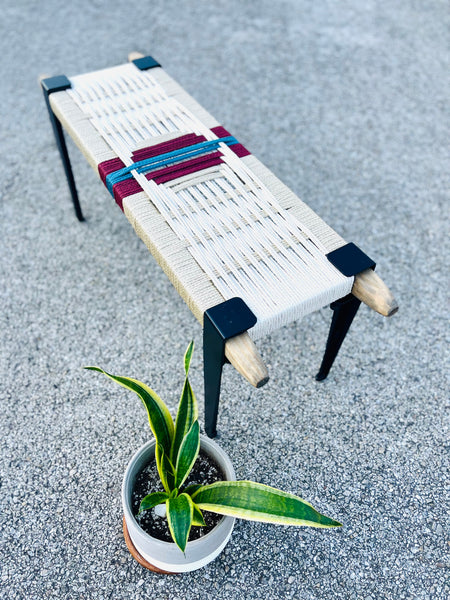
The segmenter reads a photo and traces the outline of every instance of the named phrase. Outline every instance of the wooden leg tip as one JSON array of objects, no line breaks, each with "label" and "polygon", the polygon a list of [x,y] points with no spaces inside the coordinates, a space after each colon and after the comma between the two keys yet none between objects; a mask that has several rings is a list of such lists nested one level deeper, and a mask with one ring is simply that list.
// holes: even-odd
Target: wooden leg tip
[{"label": "wooden leg tip", "polygon": [[144,56],[142,53],[135,51],[128,53],[128,61],[131,62],[140,58],[143,58]]},{"label": "wooden leg tip", "polygon": [[269,376],[262,378],[256,385],[255,387],[258,388],[260,388],[267,384],[270,379]]},{"label": "wooden leg tip", "polygon": [[397,313],[399,309],[399,306],[397,305],[393,307],[389,310],[389,311],[386,316],[389,317],[390,317]]}]

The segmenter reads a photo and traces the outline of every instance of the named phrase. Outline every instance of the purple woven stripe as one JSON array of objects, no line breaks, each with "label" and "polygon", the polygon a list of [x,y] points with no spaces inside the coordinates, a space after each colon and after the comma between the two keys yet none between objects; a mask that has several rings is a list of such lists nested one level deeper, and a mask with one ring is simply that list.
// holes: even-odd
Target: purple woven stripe
[{"label": "purple woven stripe", "polygon": [[[113,188],[114,199],[123,212],[123,200],[125,197],[142,191],[140,186],[136,180],[130,179],[116,184]],[[119,157],[102,162],[98,166],[99,175],[104,184],[107,175],[125,166]]]},{"label": "purple woven stripe", "polygon": [[99,176],[105,185],[106,176],[111,173],[124,167],[124,163],[122,162],[120,158],[114,158],[103,162],[98,165]]},{"label": "purple woven stripe", "polygon": [[185,175],[200,171],[207,168],[221,164],[222,160],[221,157],[223,156],[221,152],[214,152],[205,156],[196,158],[146,174],[146,178],[154,180],[158,184],[164,183],[181,177]]},{"label": "purple woven stripe", "polygon": [[230,148],[238,157],[243,157],[251,155],[251,153],[241,144],[236,144],[232,146],[231,145]]},{"label": "purple woven stripe", "polygon": [[123,200],[125,197],[133,195],[143,191],[139,183],[133,178],[116,183],[113,187],[114,197],[116,202],[123,212]]},{"label": "purple woven stripe", "polygon": [[[229,147],[238,157],[242,157],[247,156],[251,154],[242,144],[234,144]],[[232,135],[222,126],[218,126],[211,129],[212,132],[220,138]]]},{"label": "purple woven stripe", "polygon": [[[185,160],[179,163],[161,168],[146,174],[146,178],[160,184],[221,164],[223,154],[217,151],[196,158]],[[204,136],[191,133],[145,148],[137,150],[132,153],[133,161],[137,162],[206,141]],[[134,178],[130,178],[115,184],[113,188],[114,199],[123,211],[123,198],[141,192],[142,188]],[[124,164],[118,157],[98,164],[99,175],[104,183],[107,175],[123,168]],[[251,153],[241,144],[234,144],[228,147],[239,157],[247,156]],[[231,135],[223,126],[217,126],[210,130],[219,138],[227,137]]]},{"label": "purple woven stripe", "polygon": [[134,162],[136,162],[150,158],[198,143],[206,141],[206,138],[192,133],[152,146],[134,151],[132,154]]}]

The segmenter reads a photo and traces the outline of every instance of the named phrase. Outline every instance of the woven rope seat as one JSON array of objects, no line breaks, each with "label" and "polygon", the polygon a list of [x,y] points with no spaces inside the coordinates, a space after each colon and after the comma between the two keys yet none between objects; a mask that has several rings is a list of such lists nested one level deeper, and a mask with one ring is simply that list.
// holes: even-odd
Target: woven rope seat
[{"label": "woven rope seat", "polygon": [[[222,365],[226,356],[253,385],[259,386],[267,380],[267,372],[253,341],[330,303],[339,322],[332,326],[319,379],[326,376],[361,300],[387,316],[396,311],[396,304],[389,291],[373,271],[375,264],[353,244],[348,244],[276,177],[230,133],[206,111],[150,57],[139,57],[134,62],[69,78],[63,76],[43,80],[42,84],[78,217],[82,217],[61,125],[72,138],[112,195],[117,203],[204,329],[206,430],[209,435],[215,434]],[[344,326],[343,336],[335,330]]]}]

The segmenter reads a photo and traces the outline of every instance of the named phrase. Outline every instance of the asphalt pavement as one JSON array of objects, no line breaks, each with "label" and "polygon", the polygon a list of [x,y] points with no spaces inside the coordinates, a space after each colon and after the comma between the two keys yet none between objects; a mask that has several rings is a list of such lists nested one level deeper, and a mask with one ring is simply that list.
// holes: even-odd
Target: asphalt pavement
[{"label": "asphalt pavement", "polygon": [[[4,599],[268,599],[443,600],[449,597],[448,441],[449,139],[449,4],[414,0],[321,2],[293,1],[174,1],[38,3],[20,0],[2,5],[0,24],[1,102],[0,125],[0,333],[0,591]],[[217,439],[232,459],[239,479],[254,479],[298,494],[345,526],[333,531],[286,527],[239,521],[225,551],[209,566],[192,574],[163,576],[146,571],[130,557],[122,537],[121,480],[130,456],[150,436],[144,410],[136,397],[82,366],[94,363],[114,373],[133,376],[150,384],[175,412],[183,378],[182,355],[191,338],[198,346],[190,369],[203,423],[201,328],[73,144],[68,144],[86,222],[76,220],[37,78],[41,74],[69,76],[125,62],[132,49],[152,55],[230,131],[348,241],[353,241],[377,262],[377,270],[399,300],[400,312],[388,320],[362,307],[329,377],[322,383],[315,382],[332,313],[328,307],[257,342],[272,375],[268,386],[255,391],[232,368],[225,368]]]}]

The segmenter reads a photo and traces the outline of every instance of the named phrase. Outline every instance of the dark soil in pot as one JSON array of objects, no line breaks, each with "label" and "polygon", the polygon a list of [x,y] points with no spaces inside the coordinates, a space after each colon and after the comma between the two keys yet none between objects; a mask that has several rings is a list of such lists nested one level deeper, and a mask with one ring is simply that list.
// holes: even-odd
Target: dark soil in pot
[{"label": "dark soil in pot", "polygon": [[[147,494],[158,491],[164,491],[156,467],[156,463],[153,458],[138,474],[135,481],[132,497],[132,510],[138,524],[148,534],[163,541],[173,542],[166,519],[155,514],[155,508],[145,511],[138,515],[140,502]],[[217,463],[201,449],[199,455],[190,474],[182,488],[192,484],[209,484],[219,481],[225,480],[225,476]],[[224,516],[202,510],[206,526],[202,527],[192,526],[188,541],[198,539],[211,531],[221,520]]]}]

